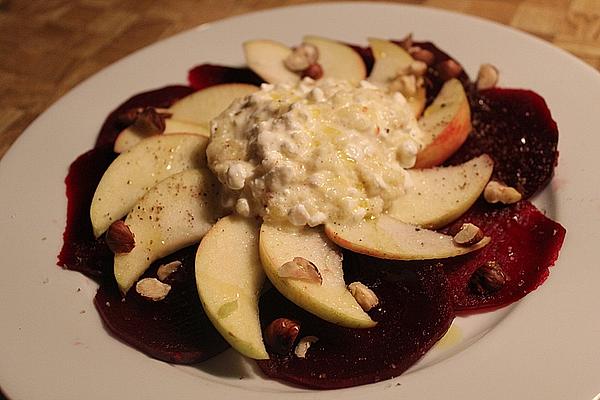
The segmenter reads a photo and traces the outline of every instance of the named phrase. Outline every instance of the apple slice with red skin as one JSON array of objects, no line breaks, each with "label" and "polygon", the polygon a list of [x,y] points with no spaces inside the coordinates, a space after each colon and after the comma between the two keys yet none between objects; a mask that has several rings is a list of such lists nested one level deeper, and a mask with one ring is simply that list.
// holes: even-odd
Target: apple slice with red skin
[{"label": "apple slice with red skin", "polygon": [[[152,136],[141,132],[129,126],[119,133],[115,141],[113,151],[120,154],[130,149],[147,137]],[[196,124],[175,120],[168,117],[165,121],[165,130],[158,134],[186,133],[191,134],[196,134],[204,136],[208,138],[210,133],[206,127]]]},{"label": "apple slice with red skin", "polygon": [[422,140],[424,146],[417,156],[414,168],[425,168],[440,165],[454,153],[465,141],[472,128],[469,102],[461,82],[456,79],[451,79],[444,84],[440,92],[433,102],[424,112],[418,122],[423,133]]},{"label": "apple slice with red skin", "polygon": [[448,258],[466,254],[484,247],[490,241],[489,237],[485,237],[477,243],[471,246],[461,246],[454,243],[452,236],[421,228],[402,222],[385,214],[374,220],[366,220],[358,224],[348,225],[333,223],[325,224],[325,233],[333,242],[342,247],[355,252],[383,259],[400,260],[419,260]]}]

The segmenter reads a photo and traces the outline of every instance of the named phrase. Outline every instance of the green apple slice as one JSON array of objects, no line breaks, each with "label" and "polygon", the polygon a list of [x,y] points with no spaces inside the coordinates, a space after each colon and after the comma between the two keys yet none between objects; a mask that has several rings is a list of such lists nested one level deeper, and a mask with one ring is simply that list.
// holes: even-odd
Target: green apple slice
[{"label": "green apple slice", "polygon": [[448,258],[465,254],[481,248],[490,242],[490,238],[486,237],[476,244],[469,247],[463,247],[455,244],[452,236],[421,228],[400,221],[387,215],[382,215],[378,219],[364,221],[360,224],[348,225],[330,223],[326,225],[325,232],[332,241],[342,247],[355,252],[383,259],[404,260],[418,260]]},{"label": "green apple slice", "polygon": [[268,83],[274,84],[283,83],[294,84],[300,80],[300,76],[286,67],[283,61],[292,53],[292,49],[285,45],[271,40],[261,40],[246,41],[243,45],[245,58],[247,66]]},{"label": "green apple slice", "polygon": [[413,184],[404,195],[395,200],[388,211],[388,215],[406,223],[430,229],[435,229],[447,225],[459,217],[473,205],[483,191],[491,176],[493,169],[493,160],[487,155],[482,155],[464,163],[456,166],[421,169],[413,169],[407,171]]},{"label": "green apple slice", "polygon": [[[411,55],[402,47],[388,40],[373,38],[369,38],[369,44],[373,52],[374,62],[373,68],[369,76],[368,80],[375,85],[386,88],[392,81],[398,77],[399,71],[405,70],[415,61]],[[421,114],[424,108],[426,100],[426,92],[424,86],[417,87],[417,93],[413,96],[408,97],[407,101],[413,110],[414,114],[417,116]]]},{"label": "green apple slice", "polygon": [[116,280],[121,291],[125,294],[150,265],[154,261],[199,241],[217,220],[220,212],[216,193],[217,181],[207,169],[188,169],[163,180],[153,187],[134,205],[133,209],[127,216],[125,223],[134,235],[135,246],[130,253],[116,254],[114,258],[114,271]]},{"label": "green apple slice", "polygon": [[238,83],[228,83],[212,86],[207,88],[193,93],[181,99],[173,104],[167,111],[172,114],[172,119],[200,125],[207,129],[209,128],[209,122],[223,112],[234,100],[244,97],[253,93],[259,89],[258,87],[250,84]]},{"label": "green apple slice", "polygon": [[185,169],[205,167],[206,163],[205,153],[208,139],[203,136],[192,134],[154,135],[144,139],[133,148],[118,156],[106,170],[97,187],[91,204],[90,215],[94,233],[97,237],[106,231],[111,224],[124,216],[132,209],[135,204],[149,189],[162,180]]},{"label": "green apple slice", "polygon": [[[363,310],[346,287],[343,276],[342,257],[338,249],[327,238],[320,229],[313,228],[295,229],[263,224],[260,233],[260,256],[264,270],[272,284],[288,299],[304,309],[327,321],[343,326],[353,328],[366,328],[374,326],[375,322]],[[322,283],[282,277],[278,271],[282,265],[297,257],[301,257],[311,262],[317,267],[322,279]]]},{"label": "green apple slice", "polygon": [[234,349],[247,357],[255,359],[269,359],[263,342],[259,316],[258,303],[260,291],[264,282],[265,275],[260,262],[258,248],[260,223],[253,219],[231,216],[227,216],[218,221],[209,231],[200,243],[196,256],[195,268],[197,289],[205,312],[215,327]]},{"label": "green apple slice", "polygon": [[322,78],[332,78],[349,81],[355,84],[366,78],[366,67],[362,59],[358,53],[349,46],[337,41],[317,36],[305,36],[302,42],[314,45],[318,49],[319,55],[317,62],[321,65],[323,72]]},{"label": "green apple slice", "polygon": [[[117,153],[122,153],[132,148],[142,140],[150,136],[129,127],[119,133],[115,141],[113,150]],[[165,121],[165,129],[163,134],[182,133],[186,133],[202,135],[209,138],[209,132],[207,128],[201,125],[174,120],[168,117]]]}]

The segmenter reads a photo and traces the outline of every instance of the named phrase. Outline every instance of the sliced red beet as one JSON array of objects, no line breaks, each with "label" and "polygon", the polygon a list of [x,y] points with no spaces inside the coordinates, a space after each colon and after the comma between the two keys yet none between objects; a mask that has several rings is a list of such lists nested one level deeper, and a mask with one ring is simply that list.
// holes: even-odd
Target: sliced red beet
[{"label": "sliced red beet", "polygon": [[97,138],[95,147],[107,147],[112,149],[117,135],[120,131],[126,127],[123,123],[119,121],[119,116],[129,110],[141,107],[149,107],[168,108],[176,101],[195,91],[188,86],[173,85],[138,94],[128,99],[108,115]]},{"label": "sliced red beet", "polygon": [[240,68],[209,64],[202,64],[191,69],[188,73],[188,79],[189,83],[194,89],[198,90],[219,84],[230,83],[246,83],[259,86],[264,81],[249,68]]},{"label": "sliced red beet", "polygon": [[68,269],[78,271],[93,279],[99,279],[105,271],[112,270],[113,256],[102,238],[96,239],[93,233],[90,217],[90,205],[98,183],[107,167],[115,159],[115,155],[110,148],[95,148],[80,156],[71,164],[68,174],[65,180],[67,196],[67,218],[66,227],[63,236],[63,246],[58,257],[58,265]]},{"label": "sliced red beet", "polygon": [[517,189],[524,197],[528,198],[547,185],[551,179],[558,160],[558,129],[543,98],[530,90],[496,88],[473,93],[470,100],[473,130],[461,148],[447,161],[448,165],[461,163],[486,152],[495,160],[493,178],[500,180]]},{"label": "sliced red beet", "polygon": [[293,354],[285,355],[270,353],[270,360],[257,361],[264,373],[270,377],[311,388],[324,389],[334,389],[372,383],[398,376],[423,356],[446,332],[454,317],[446,279],[441,269],[429,266],[418,268],[400,268],[392,262],[345,252],[344,262],[348,283],[358,279],[373,290],[381,303],[369,313],[378,324],[375,328],[368,329],[347,329],[328,323],[294,305],[273,289],[262,296],[260,304],[261,321],[265,325],[278,318],[283,317],[299,321],[301,326],[299,337],[315,336],[320,339],[310,347],[304,359]]},{"label": "sliced red beet", "polygon": [[[549,219],[529,202],[523,201],[511,206],[497,207],[480,201],[455,223],[458,224],[469,222],[481,228],[486,235],[491,237],[491,243],[479,251],[464,256],[440,261],[449,279],[455,310],[465,312],[483,311],[505,306],[520,299],[541,285],[549,274],[549,269],[557,260],[566,232],[560,224]],[[472,287],[471,278],[478,268],[484,266],[489,262],[495,263],[501,269],[507,282],[497,290],[478,292]]]},{"label": "sliced red beet", "polygon": [[176,260],[182,261],[182,266],[164,281],[173,287],[165,299],[156,302],[142,297],[132,287],[123,301],[114,279],[106,279],[101,285],[96,295],[94,302],[106,326],[114,335],[137,349],[154,358],[172,363],[187,364],[201,362],[227,349],[229,346],[212,325],[204,312],[198,296],[195,282],[194,265],[196,246],[191,246],[154,264],[143,277],[156,277],[156,270],[160,264]]}]

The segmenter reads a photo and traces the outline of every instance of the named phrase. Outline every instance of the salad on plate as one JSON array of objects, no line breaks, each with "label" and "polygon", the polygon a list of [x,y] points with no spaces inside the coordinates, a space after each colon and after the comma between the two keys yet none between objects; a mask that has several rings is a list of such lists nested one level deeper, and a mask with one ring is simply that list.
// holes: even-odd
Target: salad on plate
[{"label": "salad on plate", "polygon": [[558,160],[558,129],[543,98],[530,90],[497,88],[500,72],[495,66],[483,63],[476,78],[471,80],[458,61],[429,42],[416,42],[411,35],[399,40],[369,38],[367,48],[317,36],[307,36],[294,48],[269,39],[244,42],[245,68],[202,63],[189,71],[189,84],[164,87],[133,96],[109,114],[92,149],[72,162],[67,179],[68,214],[59,266],[81,272],[100,283],[94,302],[109,332],[151,357],[171,363],[194,364],[213,357],[231,347],[256,362],[267,377],[310,388],[333,389],[373,383],[400,375],[425,355],[448,331],[456,316],[493,311],[519,300],[544,282],[559,253],[566,231],[527,200],[548,185]]}]

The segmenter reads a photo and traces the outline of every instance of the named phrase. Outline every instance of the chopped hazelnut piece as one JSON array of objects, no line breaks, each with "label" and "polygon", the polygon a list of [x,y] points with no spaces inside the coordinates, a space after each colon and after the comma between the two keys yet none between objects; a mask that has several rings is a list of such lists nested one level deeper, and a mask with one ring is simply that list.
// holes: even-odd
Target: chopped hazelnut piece
[{"label": "chopped hazelnut piece", "polygon": [[172,115],[168,113],[159,113],[154,107],[146,107],[138,114],[134,122],[131,126],[132,129],[139,133],[146,135],[154,135],[163,133],[166,127],[164,120]]},{"label": "chopped hazelnut piece", "polygon": [[440,78],[445,81],[449,80],[453,78],[457,78],[461,74],[463,70],[461,66],[457,62],[452,59],[449,59],[439,63],[436,67],[438,71]]},{"label": "chopped hazelnut piece", "polygon": [[171,289],[171,286],[160,281],[155,278],[145,278],[137,282],[136,287],[136,292],[143,297],[153,301],[161,301],[167,296]]},{"label": "chopped hazelnut piece", "polygon": [[271,350],[279,354],[285,355],[290,352],[295,342],[300,331],[300,326],[298,322],[285,318],[278,318],[270,323],[265,330],[264,337],[265,342]]},{"label": "chopped hazelnut piece", "polygon": [[294,350],[294,353],[297,357],[302,358],[306,358],[306,353],[313,343],[316,343],[319,339],[315,336],[306,336],[302,338],[301,338],[296,346]]},{"label": "chopped hazelnut piece", "polygon": [[500,265],[495,261],[488,261],[474,272],[471,277],[469,283],[469,287],[472,293],[479,295],[487,295],[495,292],[501,289],[506,283],[507,279]]},{"label": "chopped hazelnut piece", "polygon": [[484,196],[485,200],[489,203],[493,203],[512,204],[517,202],[521,200],[522,196],[515,188],[507,186],[497,181],[490,181],[486,186],[484,190]]},{"label": "chopped hazelnut piece", "polygon": [[304,43],[299,46],[293,49],[292,53],[284,60],[284,64],[290,71],[297,72],[301,72],[305,70],[317,62],[319,55],[317,47],[311,44]]},{"label": "chopped hazelnut piece", "polygon": [[172,262],[159,266],[157,273],[158,278],[160,281],[164,281],[166,279],[180,267],[181,267],[182,263],[179,261],[172,261]]},{"label": "chopped hazelnut piece", "polygon": [[378,299],[374,292],[362,283],[360,282],[354,282],[347,286],[349,290],[358,303],[364,311],[369,311],[379,303]]},{"label": "chopped hazelnut piece", "polygon": [[473,224],[469,223],[464,223],[460,228],[458,232],[454,235],[453,239],[456,244],[462,246],[468,247],[473,245],[477,243],[483,239],[484,235],[480,228]]},{"label": "chopped hazelnut piece", "polygon": [[480,90],[488,89],[496,86],[499,79],[499,73],[498,69],[494,66],[490,64],[482,64],[479,69],[476,84],[477,89]]},{"label": "chopped hazelnut piece", "polygon": [[293,260],[286,263],[281,266],[278,271],[278,275],[283,278],[288,278],[301,280],[322,284],[322,277],[315,264],[301,257],[295,257]]},{"label": "chopped hazelnut piece", "polygon": [[118,220],[111,224],[106,233],[105,240],[106,244],[113,253],[118,254],[128,253],[132,251],[135,246],[135,240],[134,235],[124,221]]}]

